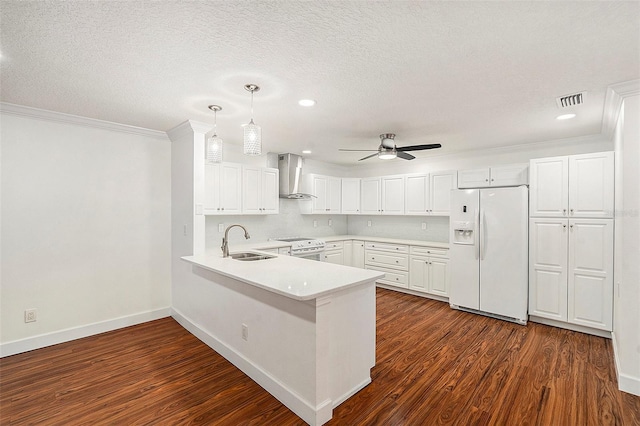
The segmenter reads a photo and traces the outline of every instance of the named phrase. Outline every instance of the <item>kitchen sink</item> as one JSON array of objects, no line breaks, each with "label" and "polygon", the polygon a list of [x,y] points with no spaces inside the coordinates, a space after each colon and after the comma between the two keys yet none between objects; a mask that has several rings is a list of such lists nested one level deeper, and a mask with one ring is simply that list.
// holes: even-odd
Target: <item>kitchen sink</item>
[{"label": "kitchen sink", "polygon": [[274,258],[277,256],[267,255],[256,253],[247,252],[243,252],[241,253],[236,253],[230,254],[230,257],[236,260],[245,261],[254,261]]}]

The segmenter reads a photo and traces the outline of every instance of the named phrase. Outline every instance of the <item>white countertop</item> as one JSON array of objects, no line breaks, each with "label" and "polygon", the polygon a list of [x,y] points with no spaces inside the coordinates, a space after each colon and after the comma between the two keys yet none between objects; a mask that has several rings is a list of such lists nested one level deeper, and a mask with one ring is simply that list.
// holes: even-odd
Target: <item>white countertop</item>
[{"label": "white countertop", "polygon": [[[356,235],[338,235],[334,236],[326,236],[312,237],[328,242],[348,240],[352,240],[398,244],[449,249],[449,243],[425,241],[423,240],[413,240],[390,238],[368,236]],[[292,243],[277,241],[262,241],[262,242],[238,244],[234,244],[234,248],[248,250],[258,250],[271,249],[285,247],[290,247]]]},{"label": "white countertop", "polygon": [[[302,301],[315,299],[338,291],[383,277],[384,273],[375,271],[298,258],[285,255],[274,255],[274,258],[256,261],[239,261],[216,253],[182,257],[185,261],[220,274],[293,299]],[[235,250],[231,253],[238,252],[244,250]]]}]

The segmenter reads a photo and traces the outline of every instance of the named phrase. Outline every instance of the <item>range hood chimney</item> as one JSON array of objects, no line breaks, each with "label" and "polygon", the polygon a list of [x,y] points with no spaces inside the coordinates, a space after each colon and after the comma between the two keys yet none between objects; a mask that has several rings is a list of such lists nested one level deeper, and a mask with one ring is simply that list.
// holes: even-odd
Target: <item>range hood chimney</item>
[{"label": "range hood chimney", "polygon": [[303,158],[298,155],[287,153],[278,155],[279,183],[279,194],[280,198],[295,199],[310,199],[315,196],[301,192],[302,180],[302,172]]}]

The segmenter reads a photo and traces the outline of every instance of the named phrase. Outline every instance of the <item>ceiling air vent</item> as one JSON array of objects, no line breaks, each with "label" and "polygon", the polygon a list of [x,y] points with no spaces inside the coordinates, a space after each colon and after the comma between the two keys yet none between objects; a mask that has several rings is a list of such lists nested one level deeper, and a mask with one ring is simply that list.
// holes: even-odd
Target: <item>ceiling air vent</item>
[{"label": "ceiling air vent", "polygon": [[579,93],[571,94],[556,98],[557,104],[559,108],[563,108],[581,105],[585,102],[587,92],[581,92]]}]

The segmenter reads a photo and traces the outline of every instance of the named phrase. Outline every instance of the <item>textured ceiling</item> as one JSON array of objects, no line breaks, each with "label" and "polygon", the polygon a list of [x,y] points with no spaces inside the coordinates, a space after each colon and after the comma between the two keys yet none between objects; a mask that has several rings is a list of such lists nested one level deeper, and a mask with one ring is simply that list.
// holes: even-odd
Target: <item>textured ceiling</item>
[{"label": "textured ceiling", "polygon": [[[263,151],[300,153],[305,148],[314,152],[306,157],[338,163],[355,164],[361,153],[337,153],[337,148],[376,149],[379,133],[394,132],[398,145],[442,143],[442,153],[595,134],[600,133],[605,89],[610,84],[640,78],[640,2],[502,2],[226,1],[0,1],[1,54],[0,65],[1,101],[165,131],[188,119],[213,123],[213,116],[206,106],[215,103],[224,107],[218,116],[218,134],[228,143],[241,144],[242,124],[248,122],[250,96],[242,86],[255,82],[263,89],[255,95],[255,121],[263,127]],[[587,90],[587,104],[575,108],[578,118],[557,122],[556,96]],[[300,98],[315,98],[317,106],[305,109],[296,104]],[[422,151],[417,157],[432,155]]]}]

